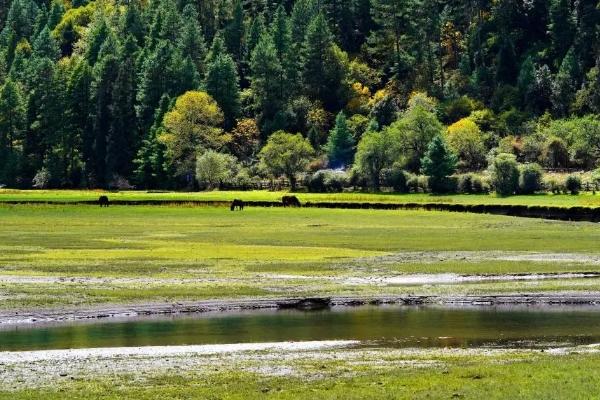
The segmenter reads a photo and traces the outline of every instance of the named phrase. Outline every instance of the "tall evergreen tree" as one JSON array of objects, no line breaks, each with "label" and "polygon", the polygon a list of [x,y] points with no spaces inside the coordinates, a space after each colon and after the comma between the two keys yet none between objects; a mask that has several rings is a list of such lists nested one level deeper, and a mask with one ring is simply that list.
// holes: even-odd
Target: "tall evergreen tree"
[{"label": "tall evergreen tree", "polygon": [[559,66],[561,61],[565,56],[569,48],[572,46],[575,33],[575,25],[570,3],[570,0],[551,0],[550,7],[550,20],[549,31],[552,42],[552,48],[554,59],[559,60],[557,66]]},{"label": "tall evergreen tree", "polygon": [[451,150],[441,135],[436,135],[430,143],[426,154],[422,161],[422,172],[429,177],[429,188],[435,193],[440,193],[448,190],[447,181],[448,177],[453,174],[456,170],[457,157]]},{"label": "tall evergreen tree", "polygon": [[253,52],[251,60],[251,87],[255,101],[255,108],[260,115],[261,123],[273,119],[277,113],[281,110],[283,105],[278,94],[279,82],[277,78],[282,72],[282,66],[278,59],[277,52],[272,36],[265,32],[261,37]]},{"label": "tall evergreen tree", "polygon": [[240,112],[240,101],[239,80],[235,63],[229,54],[222,53],[214,55],[212,62],[208,65],[208,69],[205,81],[205,86],[206,90],[215,100],[223,112],[224,116],[224,127],[227,131],[233,127]]},{"label": "tall evergreen tree", "polygon": [[19,173],[18,168],[20,162],[21,150],[19,143],[23,138],[23,134],[25,123],[25,108],[19,86],[8,79],[0,89],[0,181],[4,184],[14,185],[17,183],[16,179]]},{"label": "tall evergreen tree", "polygon": [[233,17],[225,29],[225,42],[228,50],[237,64],[243,60],[244,52],[244,39],[245,35],[244,16],[244,12],[243,5],[241,0],[236,0],[234,4]]},{"label": "tall evergreen tree", "polygon": [[354,139],[348,127],[345,113],[341,112],[337,116],[335,126],[329,135],[326,148],[330,166],[335,168],[342,167],[346,167],[350,166],[353,160],[354,148]]}]

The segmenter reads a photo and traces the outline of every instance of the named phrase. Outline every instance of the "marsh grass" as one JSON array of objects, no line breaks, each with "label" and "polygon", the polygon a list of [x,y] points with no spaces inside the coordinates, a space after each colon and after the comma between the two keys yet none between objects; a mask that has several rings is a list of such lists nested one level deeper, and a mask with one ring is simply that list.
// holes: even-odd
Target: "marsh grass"
[{"label": "marsh grass", "polygon": [[[593,254],[599,252],[600,230],[597,224],[556,222],[498,216],[439,212],[252,208],[235,214],[224,208],[187,208],[183,207],[119,206],[101,209],[93,206],[0,205],[0,309],[75,306],[92,304],[192,300],[249,297],[342,294],[348,295],[482,293],[516,291],[597,290],[598,280],[507,283],[490,283],[426,286],[355,284],[346,282],[346,278],[384,276],[412,273],[437,273],[482,274],[588,271],[600,270],[600,266],[591,263],[454,259],[435,259],[379,263],[379,258],[403,252],[468,251],[508,251]],[[23,281],[18,278],[45,277],[63,278],[46,281]],[[100,279],[89,283],[85,278]]]}]

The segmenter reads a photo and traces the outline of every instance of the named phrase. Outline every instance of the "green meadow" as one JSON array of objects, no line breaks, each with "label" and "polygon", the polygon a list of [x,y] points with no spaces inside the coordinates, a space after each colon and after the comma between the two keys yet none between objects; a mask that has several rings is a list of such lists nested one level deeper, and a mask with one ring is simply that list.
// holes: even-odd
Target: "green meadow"
[{"label": "green meadow", "polygon": [[[423,193],[411,194],[376,193],[358,192],[348,192],[346,193],[294,193],[303,202],[373,202],[396,203],[430,203],[475,204],[526,205],[559,206],[584,206],[591,207],[600,206],[600,193],[582,193],[578,195],[552,194],[522,195],[503,197],[492,194],[469,194],[435,195]],[[280,201],[282,196],[289,193],[263,190],[247,191],[218,191],[196,192],[158,192],[132,191],[110,192],[86,190],[24,190],[0,189],[0,202],[15,201],[46,201],[59,202],[92,201],[97,200],[99,196],[104,194],[113,200],[131,201],[142,200],[179,200],[230,201],[237,198],[247,201]]]},{"label": "green meadow", "polygon": [[[555,272],[600,271],[598,263],[600,232],[598,224],[565,222],[486,215],[417,211],[398,211],[248,208],[242,212],[230,212],[227,208],[195,207],[115,206],[106,209],[88,205],[4,205],[0,207],[0,302],[1,309],[76,307],[96,304],[215,299],[331,295],[458,294],[600,290],[600,279],[547,280],[533,285],[527,282],[484,282],[463,284],[415,285],[387,282],[386,278],[412,274],[446,273],[469,274],[550,273]],[[554,254],[569,255],[563,262],[552,260]]]},{"label": "green meadow", "polygon": [[[443,351],[405,354],[382,349],[372,353],[359,351],[352,355],[327,353],[322,357],[312,355],[305,358],[287,360],[284,354],[279,362],[250,359],[245,361],[219,360],[211,366],[201,366],[185,371],[150,372],[142,373],[136,371],[103,377],[95,377],[73,371],[69,376],[55,378],[52,385],[33,389],[22,388],[0,391],[0,398],[16,400],[37,398],[56,399],[186,399],[367,399],[375,398],[388,399],[525,399],[593,399],[600,390],[600,356],[593,354],[545,355],[540,352],[503,352],[489,354],[473,352],[455,353]],[[278,376],[278,370],[287,372]]]}]

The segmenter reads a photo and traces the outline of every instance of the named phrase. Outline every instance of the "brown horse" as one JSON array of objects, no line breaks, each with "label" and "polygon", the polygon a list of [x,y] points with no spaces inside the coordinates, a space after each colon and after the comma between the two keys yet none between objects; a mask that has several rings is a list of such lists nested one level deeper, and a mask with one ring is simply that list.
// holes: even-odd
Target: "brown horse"
[{"label": "brown horse", "polygon": [[101,197],[100,195],[98,202],[101,208],[102,207],[109,207],[109,200],[107,196],[103,195]]},{"label": "brown horse", "polygon": [[283,195],[282,200],[283,207],[301,207],[301,204],[299,200],[296,196],[284,196]]},{"label": "brown horse", "polygon": [[237,207],[240,211],[243,211],[245,204],[243,200],[238,199],[234,199],[232,203],[231,202],[230,210],[234,212]]}]

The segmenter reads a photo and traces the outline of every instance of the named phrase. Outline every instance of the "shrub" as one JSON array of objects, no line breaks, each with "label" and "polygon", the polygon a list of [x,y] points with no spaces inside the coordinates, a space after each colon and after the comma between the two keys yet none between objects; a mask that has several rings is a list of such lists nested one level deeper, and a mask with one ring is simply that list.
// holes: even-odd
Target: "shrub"
[{"label": "shrub", "polygon": [[548,190],[554,194],[559,194],[564,191],[564,186],[559,182],[555,179],[550,179],[545,183],[547,190]]},{"label": "shrub", "polygon": [[382,175],[383,181],[385,186],[392,187],[395,192],[402,193],[406,193],[410,190],[407,185],[407,178],[406,173],[399,165],[395,164],[392,168],[389,168],[382,171]]},{"label": "shrub", "polygon": [[517,190],[519,185],[519,170],[515,155],[505,153],[501,153],[495,157],[490,168],[491,181],[495,190],[499,195],[506,196],[514,194]]},{"label": "shrub", "polygon": [[417,175],[408,173],[406,177],[407,177],[407,183],[406,181],[408,191],[412,193],[418,193],[419,191],[419,178]]},{"label": "shrub", "polygon": [[472,192],[475,194],[489,193],[490,189],[489,184],[489,182],[483,180],[481,177],[477,175],[473,175],[472,182]]},{"label": "shrub", "polygon": [[600,189],[600,168],[599,168],[592,172],[591,178],[591,182],[593,186],[597,189]]},{"label": "shrub", "polygon": [[208,189],[212,189],[231,178],[235,170],[237,170],[237,160],[232,155],[217,152],[213,150],[208,150],[196,158],[196,178],[200,186]]},{"label": "shrub", "polygon": [[327,192],[340,192],[349,184],[350,180],[347,174],[341,171],[327,170],[320,170],[311,175],[307,176],[305,183],[310,192],[322,193]]},{"label": "shrub", "polygon": [[417,176],[417,181],[418,191],[421,192],[426,193],[430,191],[430,186],[429,177],[424,175],[421,175]]},{"label": "shrub", "polygon": [[49,172],[47,168],[43,167],[36,173],[32,181],[32,186],[37,189],[44,189],[48,187],[50,182],[51,177]]},{"label": "shrub", "polygon": [[472,174],[463,174],[458,177],[458,184],[457,189],[459,193],[464,193],[468,194],[473,193],[473,181],[474,175]]},{"label": "shrub", "polygon": [[348,186],[349,182],[349,177],[345,172],[339,171],[332,171],[332,173],[327,175],[324,182],[326,191],[331,192],[341,192],[344,188]]},{"label": "shrub", "polygon": [[118,190],[131,190],[135,188],[126,178],[120,175],[114,175],[112,180],[109,183],[109,189]]},{"label": "shrub", "polygon": [[523,165],[520,169],[519,186],[520,192],[526,194],[532,194],[539,191],[543,190],[543,172],[541,167],[535,163]]},{"label": "shrub", "polygon": [[565,181],[565,187],[570,194],[575,195],[579,194],[581,190],[582,184],[581,179],[579,176],[575,175],[568,175]]}]

